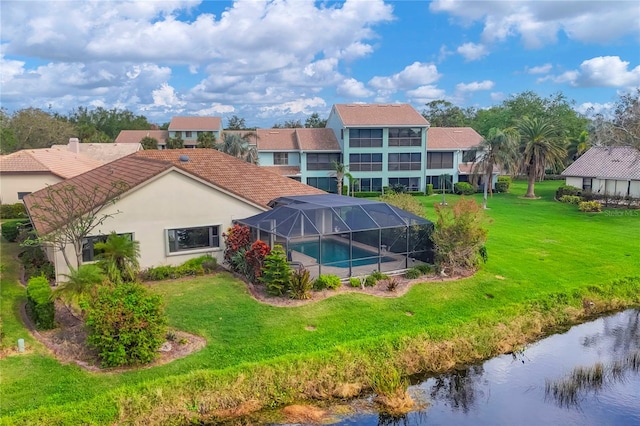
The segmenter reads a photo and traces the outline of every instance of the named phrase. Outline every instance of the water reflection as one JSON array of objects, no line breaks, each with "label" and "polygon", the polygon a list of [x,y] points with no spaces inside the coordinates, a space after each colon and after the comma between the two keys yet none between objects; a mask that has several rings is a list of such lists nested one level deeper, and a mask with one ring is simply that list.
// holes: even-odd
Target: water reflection
[{"label": "water reflection", "polygon": [[487,385],[487,381],[483,379],[484,369],[482,365],[476,365],[463,370],[459,370],[441,375],[435,378],[435,382],[431,388],[430,396],[433,401],[439,401],[446,406],[450,407],[454,410],[459,410],[466,414],[475,406],[478,398],[483,398],[486,392],[480,387]]}]

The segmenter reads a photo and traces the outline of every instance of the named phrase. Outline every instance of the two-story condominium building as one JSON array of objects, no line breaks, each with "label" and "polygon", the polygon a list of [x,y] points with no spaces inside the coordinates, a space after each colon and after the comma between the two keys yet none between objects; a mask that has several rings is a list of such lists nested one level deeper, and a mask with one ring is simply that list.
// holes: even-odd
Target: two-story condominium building
[{"label": "two-story condominium building", "polygon": [[332,177],[333,161],[342,162],[341,148],[332,130],[325,128],[289,128],[285,129],[256,129],[254,138],[250,140],[255,141],[258,151],[259,165],[273,170],[280,174],[329,192],[337,192],[335,177]]},{"label": "two-story condominium building", "polygon": [[427,132],[429,125],[426,119],[408,104],[335,104],[332,109],[327,121],[327,127],[333,131],[342,151],[343,161],[354,178],[358,179],[361,191],[381,191],[383,187],[399,184],[412,191],[425,191]]},{"label": "two-story condominium building", "polygon": [[[197,140],[199,133],[208,132],[213,134],[218,142],[220,140],[222,129],[222,121],[220,117],[173,117],[168,127],[169,137],[174,138],[181,137],[184,143],[184,148],[195,148],[197,145]],[[164,147],[159,143],[159,149]]]}]

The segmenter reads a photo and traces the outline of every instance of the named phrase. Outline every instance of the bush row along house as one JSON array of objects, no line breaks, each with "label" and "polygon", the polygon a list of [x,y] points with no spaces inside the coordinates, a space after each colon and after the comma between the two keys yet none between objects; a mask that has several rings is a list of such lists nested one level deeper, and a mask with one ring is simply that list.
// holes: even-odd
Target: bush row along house
[{"label": "bush row along house", "polygon": [[[453,183],[470,180],[472,173],[472,163],[476,157],[476,148],[483,138],[471,128],[430,128],[426,119],[408,104],[335,104],[328,118],[326,128],[268,129],[258,129],[251,134],[249,140],[257,147],[259,164],[280,174],[328,192],[337,192],[337,187],[332,165],[334,161],[345,164],[348,171],[358,183],[356,189],[360,191],[382,191],[384,186],[402,185],[411,191],[425,191],[427,184],[432,184],[435,190],[441,187],[440,175],[449,174]],[[167,138],[179,136],[183,138],[186,148],[195,148],[198,132],[211,131],[219,140],[223,132],[220,119],[215,117],[174,117],[167,131],[122,131],[115,142],[124,143],[139,143],[142,138],[149,136],[158,140],[159,149],[165,148]]]}]

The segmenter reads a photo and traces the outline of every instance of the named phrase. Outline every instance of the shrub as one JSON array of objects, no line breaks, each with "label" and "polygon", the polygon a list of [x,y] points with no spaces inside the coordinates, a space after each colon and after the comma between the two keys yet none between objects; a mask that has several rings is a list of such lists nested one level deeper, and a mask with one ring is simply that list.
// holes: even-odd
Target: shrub
[{"label": "shrub", "polygon": [[372,287],[376,285],[378,280],[372,275],[370,275],[366,277],[364,285],[367,287]]},{"label": "shrub", "polygon": [[601,212],[602,210],[602,206],[599,202],[595,201],[583,201],[578,204],[578,207],[580,211],[585,212]]},{"label": "shrub", "polygon": [[250,249],[245,252],[249,275],[247,277],[250,281],[255,282],[261,277],[263,265],[266,257],[270,252],[271,248],[266,243],[260,240],[256,240],[251,246]]},{"label": "shrub", "polygon": [[14,219],[16,220],[5,221],[1,226],[1,234],[7,241],[12,242],[16,242],[18,236],[21,228],[24,224],[29,223],[29,219]]},{"label": "shrub", "polygon": [[288,292],[291,278],[291,269],[288,264],[284,250],[281,245],[276,245],[264,259],[264,267],[260,277],[260,281],[265,284],[267,292],[271,295],[277,296],[281,296]]},{"label": "shrub", "polygon": [[510,184],[507,182],[497,182],[495,185],[495,192],[500,193],[508,193],[510,188]]},{"label": "shrub", "polygon": [[18,219],[27,217],[26,209],[23,203],[16,203],[14,204],[4,204],[0,205],[0,219]]},{"label": "shrub", "polygon": [[310,299],[310,293],[313,287],[313,282],[310,277],[310,274],[308,270],[303,268],[301,268],[292,272],[289,284],[289,294],[290,298],[300,300]]},{"label": "shrub", "polygon": [[355,277],[351,277],[349,280],[351,287],[360,287],[361,285],[361,280]]},{"label": "shrub", "polygon": [[399,285],[399,281],[394,277],[390,277],[386,279],[386,287],[387,291],[391,292],[395,292],[397,289]]},{"label": "shrub", "polygon": [[159,281],[169,279],[174,279],[189,276],[197,276],[212,272],[217,266],[217,259],[209,255],[205,255],[188,260],[179,266],[163,265],[155,267],[151,267],[142,272],[141,279],[148,281]]},{"label": "shrub", "polygon": [[[354,194],[356,198],[371,198],[378,197],[382,195],[382,193],[378,191],[373,191],[365,192],[367,191],[363,191],[361,192],[357,192]],[[385,194],[387,193],[385,190]]]},{"label": "shrub", "polygon": [[394,185],[390,185],[390,192],[392,192],[398,194],[404,193],[407,191],[407,187],[405,185],[399,184],[392,184]]},{"label": "shrub", "polygon": [[238,272],[236,263],[234,265],[234,254],[243,249],[248,250],[251,244],[251,236],[249,227],[236,224],[232,227],[228,228],[227,232],[222,234],[225,242],[224,259],[225,263],[229,264],[231,269]]},{"label": "shrub", "polygon": [[47,258],[45,253],[39,244],[35,244],[32,240],[31,243],[23,246],[23,250],[19,255],[19,259],[24,268],[25,274],[25,279],[28,280],[33,277],[44,275],[49,280],[53,280],[55,277],[55,269],[52,263]]},{"label": "shrub", "polygon": [[416,269],[420,271],[423,275],[429,274],[429,273],[433,272],[433,268],[432,265],[427,264],[425,263],[426,264],[421,264],[414,267],[414,269]]},{"label": "shrub", "polygon": [[512,182],[512,178],[511,177],[506,175],[502,175],[497,177],[497,182],[505,182],[509,184],[509,186]]},{"label": "shrub", "polygon": [[415,267],[408,269],[405,273],[405,277],[409,279],[416,279],[423,275],[422,272]]},{"label": "shrub", "polygon": [[331,289],[335,290],[341,286],[340,278],[336,275],[330,274],[321,274],[315,281],[313,287],[316,290]]},{"label": "shrub", "polygon": [[564,195],[559,198],[559,201],[563,203],[574,204],[576,205],[582,201],[582,199],[580,196]]},{"label": "shrub", "polygon": [[377,270],[373,270],[375,271],[372,271],[371,276],[377,281],[383,280],[388,278],[388,275],[385,274]]},{"label": "shrub", "polygon": [[456,194],[465,195],[471,195],[475,193],[475,189],[474,188],[470,183],[466,182],[456,182],[454,186],[454,191]]},{"label": "shrub", "polygon": [[425,214],[425,209],[423,205],[414,197],[408,194],[402,193],[397,193],[389,192],[391,193],[386,193],[380,197],[380,200],[384,202],[424,218]]},{"label": "shrub", "polygon": [[434,194],[434,191],[433,184],[427,184],[426,187],[426,195],[429,196]]},{"label": "shrub", "polygon": [[52,291],[48,279],[42,275],[37,277],[33,277],[28,281],[27,290],[27,305],[28,311],[37,328],[42,329],[53,329],[55,326],[55,308],[52,296]]},{"label": "shrub", "polygon": [[99,288],[95,297],[87,306],[88,343],[97,350],[103,367],[144,364],[151,362],[157,356],[157,351],[163,342],[167,329],[167,319],[164,312],[162,300],[159,295],[150,293],[145,287],[137,283],[123,283],[116,286],[103,286]]},{"label": "shrub", "polygon": [[561,185],[556,191],[556,193],[555,198],[559,200],[562,196],[566,195],[573,196],[580,196],[582,191],[581,189],[573,186],[567,185]]}]

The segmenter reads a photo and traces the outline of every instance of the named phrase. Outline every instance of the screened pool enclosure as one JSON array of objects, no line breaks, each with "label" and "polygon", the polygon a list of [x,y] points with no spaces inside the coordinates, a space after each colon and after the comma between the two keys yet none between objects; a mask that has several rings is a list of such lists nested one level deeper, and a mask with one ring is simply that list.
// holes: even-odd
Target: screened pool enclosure
[{"label": "screened pool enclosure", "polygon": [[374,270],[385,272],[404,270],[420,263],[433,263],[433,251],[430,236],[433,226],[430,221],[383,202],[330,194],[282,197],[271,201],[272,210],[234,222],[251,228],[253,240],[263,240],[272,247],[277,244],[283,247],[292,266],[301,266],[309,270],[312,276],[323,274],[334,274],[343,278],[368,275]]}]

